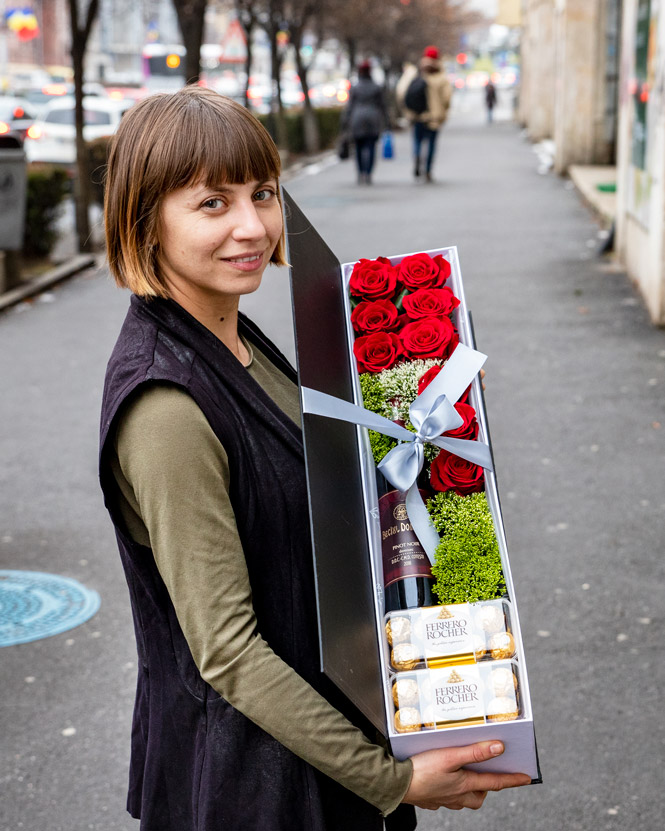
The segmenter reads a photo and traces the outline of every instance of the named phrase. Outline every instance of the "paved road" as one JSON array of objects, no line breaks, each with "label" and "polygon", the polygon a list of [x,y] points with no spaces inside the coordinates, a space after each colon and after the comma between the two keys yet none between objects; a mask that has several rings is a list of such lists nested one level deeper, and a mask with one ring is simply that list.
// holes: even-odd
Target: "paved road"
[{"label": "paved road", "polygon": [[[356,187],[352,163],[324,163],[286,184],[342,261],[457,244],[480,349],[488,353],[487,404],[529,669],[544,784],[489,797],[481,813],[421,813],[421,828],[496,831],[591,831],[635,828],[652,831],[662,826],[663,690],[665,686],[663,592],[665,417],[665,332],[651,327],[641,301],[624,273],[596,257],[598,226],[565,180],[537,172],[539,161],[516,127],[502,120],[489,127],[472,97],[457,97],[454,115],[441,136],[434,185],[420,185],[411,180],[407,135],[397,136],[397,158],[379,164],[374,187]],[[127,302],[102,273],[81,275],[40,300],[0,315],[0,567],[46,570],[76,578],[102,594],[102,608],[92,620],[67,634],[2,650],[1,831],[106,831],[138,828],[123,812],[130,716],[136,665],[128,601],[113,538],[97,490],[95,464],[97,417],[104,366]],[[289,304],[285,276],[275,271],[246,307],[288,352]]]}]

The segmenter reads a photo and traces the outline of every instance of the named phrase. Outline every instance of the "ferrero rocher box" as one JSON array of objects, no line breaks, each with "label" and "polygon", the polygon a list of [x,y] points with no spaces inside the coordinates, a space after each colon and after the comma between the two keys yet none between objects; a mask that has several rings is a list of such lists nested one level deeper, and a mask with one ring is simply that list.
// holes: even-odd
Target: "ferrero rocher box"
[{"label": "ferrero rocher box", "polygon": [[[396,611],[384,615],[381,539],[374,461],[365,427],[305,412],[302,420],[316,586],[322,669],[389,740],[395,757],[406,758],[422,751],[494,739],[505,742],[505,754],[474,767],[501,772],[523,772],[540,782],[540,775],[523,645],[494,472],[485,470],[485,490],[498,541],[507,597],[494,600]],[[300,385],[358,405],[363,405],[353,347],[348,282],[354,263],[341,263],[288,194],[284,192],[287,252],[291,270],[296,349]],[[461,343],[476,348],[464,295],[457,251],[452,247],[425,253],[443,256],[452,266],[448,284],[461,302],[454,316]],[[469,395],[480,426],[479,440],[490,443],[481,385],[476,375]]]}]

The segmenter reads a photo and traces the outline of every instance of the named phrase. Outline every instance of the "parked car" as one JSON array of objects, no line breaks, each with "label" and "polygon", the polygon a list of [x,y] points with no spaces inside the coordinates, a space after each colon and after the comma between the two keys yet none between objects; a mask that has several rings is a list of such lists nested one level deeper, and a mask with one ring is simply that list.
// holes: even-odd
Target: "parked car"
[{"label": "parked car", "polygon": [[11,96],[0,96],[0,134],[6,134],[11,133],[20,135],[21,140],[25,139],[26,134],[35,119],[35,114],[30,104],[24,99]]},{"label": "parked car", "polygon": [[[75,132],[75,105],[74,98],[68,96],[51,102],[47,107],[41,118],[36,121],[28,131],[24,145],[26,155],[28,162],[43,162],[61,164],[72,164],[76,161]],[[117,128],[125,111],[132,105],[133,101],[96,97],[85,97],[83,101],[84,109],[84,137],[86,141],[113,134]]]}]

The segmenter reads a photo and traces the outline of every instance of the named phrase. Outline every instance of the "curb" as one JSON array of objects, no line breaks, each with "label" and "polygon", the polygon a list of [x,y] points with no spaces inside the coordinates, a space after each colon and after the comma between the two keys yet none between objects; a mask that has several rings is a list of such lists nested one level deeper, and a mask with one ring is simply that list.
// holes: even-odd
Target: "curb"
[{"label": "curb", "polygon": [[596,186],[611,181],[616,183],[616,168],[612,166],[592,165],[571,165],[568,171],[571,180],[586,203],[601,219],[609,227],[614,222],[616,211],[616,195],[600,192]]},{"label": "curb", "polygon": [[96,264],[96,260],[93,255],[79,254],[45,273],[14,288],[0,295],[0,312],[27,298],[31,297],[60,282],[76,273]]}]

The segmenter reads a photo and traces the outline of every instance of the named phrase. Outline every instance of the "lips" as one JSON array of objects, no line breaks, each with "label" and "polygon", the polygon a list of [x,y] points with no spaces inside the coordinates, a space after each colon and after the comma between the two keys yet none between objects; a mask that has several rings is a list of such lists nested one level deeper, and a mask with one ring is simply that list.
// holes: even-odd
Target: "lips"
[{"label": "lips", "polygon": [[252,263],[262,258],[264,252],[260,251],[258,252],[252,252],[245,254],[240,255],[236,257],[229,257],[225,258],[224,257],[225,261],[236,264],[243,264]]}]

